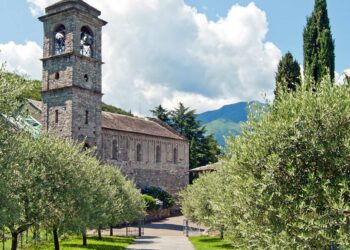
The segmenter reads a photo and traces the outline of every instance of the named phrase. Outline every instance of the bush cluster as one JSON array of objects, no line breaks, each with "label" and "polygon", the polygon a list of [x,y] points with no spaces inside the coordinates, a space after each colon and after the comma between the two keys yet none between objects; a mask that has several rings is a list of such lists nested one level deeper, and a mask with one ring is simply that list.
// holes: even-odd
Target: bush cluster
[{"label": "bush cluster", "polygon": [[143,189],[142,190],[141,192],[150,196],[163,202],[163,206],[162,207],[166,209],[169,208],[170,208],[174,205],[174,201],[171,195],[165,191],[158,187],[147,187]]},{"label": "bush cluster", "polygon": [[281,93],[281,98],[269,106],[267,111],[252,114],[248,122],[243,128],[243,135],[228,139],[228,147],[223,161],[225,166],[216,173],[204,175],[182,193],[182,209],[185,215],[194,221],[203,223],[211,227],[223,230],[234,246],[239,249],[323,249],[337,246],[343,249],[349,249],[350,243],[348,236],[350,232],[349,207],[350,187],[350,89],[349,85],[335,86],[327,80],[320,84],[317,90],[307,88],[308,83],[293,93]]}]

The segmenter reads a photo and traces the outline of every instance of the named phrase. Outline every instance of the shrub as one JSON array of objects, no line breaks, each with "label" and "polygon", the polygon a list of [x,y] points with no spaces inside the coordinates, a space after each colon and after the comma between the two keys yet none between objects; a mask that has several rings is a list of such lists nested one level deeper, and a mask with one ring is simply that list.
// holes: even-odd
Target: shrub
[{"label": "shrub", "polygon": [[146,204],[146,209],[148,212],[151,211],[158,210],[159,208],[159,206],[157,204],[157,200],[151,196],[146,194],[143,194],[143,198]]},{"label": "shrub", "polygon": [[145,194],[152,196],[154,198],[159,200],[163,202],[163,208],[169,208],[173,206],[174,205],[174,201],[171,195],[165,191],[160,188],[156,187],[148,187],[143,189],[142,188],[142,193]]}]

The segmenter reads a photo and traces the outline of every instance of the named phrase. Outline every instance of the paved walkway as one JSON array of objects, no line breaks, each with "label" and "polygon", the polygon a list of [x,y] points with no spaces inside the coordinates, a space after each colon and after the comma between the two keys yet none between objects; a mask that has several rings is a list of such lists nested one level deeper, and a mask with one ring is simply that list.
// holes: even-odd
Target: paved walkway
[{"label": "paved walkway", "polygon": [[194,248],[187,238],[183,236],[144,236],[135,240],[134,244],[133,244],[126,249],[128,250],[195,250]]},{"label": "paved walkway", "polygon": [[184,217],[180,216],[166,219],[159,222],[155,222],[150,224],[145,225],[144,236],[135,240],[134,244],[130,245],[126,250],[195,250],[190,242],[183,234],[183,223]]}]

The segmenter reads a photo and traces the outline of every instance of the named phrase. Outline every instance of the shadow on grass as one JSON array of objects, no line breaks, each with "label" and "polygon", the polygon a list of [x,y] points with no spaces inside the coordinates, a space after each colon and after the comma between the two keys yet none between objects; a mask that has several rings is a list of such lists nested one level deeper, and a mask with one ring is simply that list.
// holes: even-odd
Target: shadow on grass
[{"label": "shadow on grass", "polygon": [[86,239],[88,240],[87,242],[89,245],[89,240],[104,242],[119,243],[124,243],[129,244],[133,243],[134,239],[135,238],[129,238],[114,236],[106,237],[102,237],[102,240],[98,240],[100,239],[96,236],[90,236]]},{"label": "shadow on grass", "polygon": [[126,247],[118,246],[109,245],[99,244],[88,244],[87,246],[83,246],[80,244],[64,244],[64,247],[77,248],[82,249],[86,249],[103,250],[124,250],[125,248]]},{"label": "shadow on grass", "polygon": [[232,245],[228,243],[227,243],[219,238],[217,237],[214,237],[210,238],[202,238],[198,239],[198,242],[206,244],[211,244],[216,245],[222,249],[233,249]]}]

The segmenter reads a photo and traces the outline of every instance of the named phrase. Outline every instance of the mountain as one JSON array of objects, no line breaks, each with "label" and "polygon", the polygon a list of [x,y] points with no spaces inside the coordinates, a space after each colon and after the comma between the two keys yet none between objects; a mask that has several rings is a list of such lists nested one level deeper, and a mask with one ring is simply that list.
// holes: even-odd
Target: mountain
[{"label": "mountain", "polygon": [[239,135],[241,132],[240,127],[242,123],[246,122],[248,117],[249,107],[252,103],[257,103],[262,105],[261,103],[255,102],[241,102],[233,104],[226,105],[219,109],[202,113],[198,115],[197,119],[203,122],[201,123],[206,126],[207,132],[214,135],[217,141],[221,146],[225,145],[224,137],[231,135]]}]

